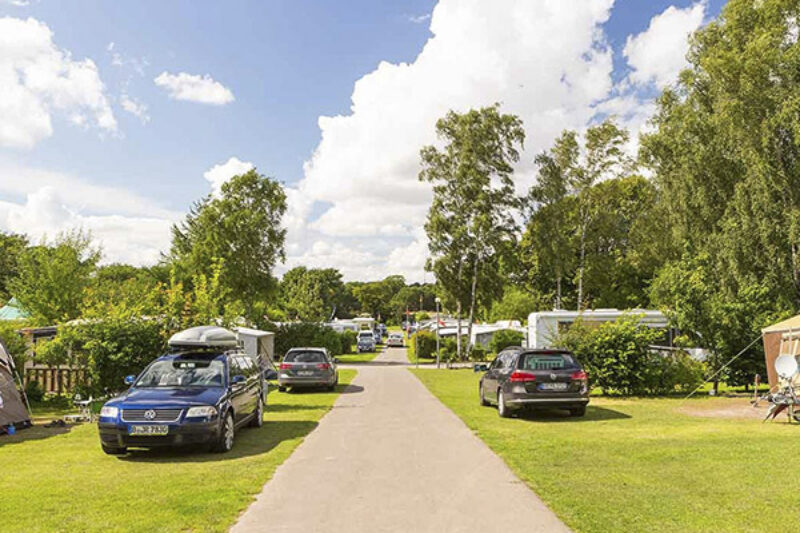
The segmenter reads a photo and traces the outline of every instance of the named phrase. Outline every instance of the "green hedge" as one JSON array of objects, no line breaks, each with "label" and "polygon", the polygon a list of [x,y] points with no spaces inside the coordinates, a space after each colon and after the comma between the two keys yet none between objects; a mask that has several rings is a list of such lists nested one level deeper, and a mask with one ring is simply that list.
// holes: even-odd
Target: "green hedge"
[{"label": "green hedge", "polygon": [[436,337],[435,333],[427,331],[420,331],[413,334],[408,341],[408,347],[410,358],[412,361],[417,359],[417,353],[419,354],[419,358],[426,359],[435,358],[436,344]]},{"label": "green hedge", "polygon": [[495,354],[510,346],[521,346],[524,339],[524,333],[514,330],[506,329],[495,332],[489,343],[489,351]]},{"label": "green hedge", "polygon": [[285,323],[268,329],[275,332],[275,356],[281,359],[290,348],[297,347],[325,347],[331,355],[340,355],[350,350],[352,345],[350,332],[339,333],[329,327],[318,323],[306,322],[299,322],[295,323]]}]

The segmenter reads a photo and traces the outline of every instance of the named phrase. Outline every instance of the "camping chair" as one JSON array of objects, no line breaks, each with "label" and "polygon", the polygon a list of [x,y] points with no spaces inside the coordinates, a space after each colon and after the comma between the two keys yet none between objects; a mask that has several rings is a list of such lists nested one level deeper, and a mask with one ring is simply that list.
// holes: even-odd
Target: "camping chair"
[{"label": "camping chair", "polygon": [[94,417],[92,410],[93,397],[91,395],[87,400],[83,400],[80,394],[76,394],[73,399],[73,405],[79,409],[79,413],[77,414],[68,415],[64,416],[65,421],[68,421],[73,423],[82,422],[94,422]]}]

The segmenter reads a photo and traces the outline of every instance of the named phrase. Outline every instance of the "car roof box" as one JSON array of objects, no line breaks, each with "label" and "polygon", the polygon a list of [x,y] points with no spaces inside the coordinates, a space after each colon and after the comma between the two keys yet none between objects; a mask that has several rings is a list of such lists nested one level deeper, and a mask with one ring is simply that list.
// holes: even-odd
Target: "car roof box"
[{"label": "car roof box", "polygon": [[199,326],[184,330],[174,334],[168,341],[169,346],[175,348],[234,348],[238,346],[237,335],[228,329],[217,326]]}]

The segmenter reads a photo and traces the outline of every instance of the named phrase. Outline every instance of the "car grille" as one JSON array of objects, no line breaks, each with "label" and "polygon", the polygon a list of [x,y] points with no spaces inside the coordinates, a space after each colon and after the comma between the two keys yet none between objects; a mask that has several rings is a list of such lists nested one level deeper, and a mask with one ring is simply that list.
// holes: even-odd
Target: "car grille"
[{"label": "car grille", "polygon": [[150,418],[146,417],[145,413],[152,410],[148,409],[122,409],[122,420],[128,422],[174,422],[178,420],[182,412],[182,409],[153,409],[156,417]]}]

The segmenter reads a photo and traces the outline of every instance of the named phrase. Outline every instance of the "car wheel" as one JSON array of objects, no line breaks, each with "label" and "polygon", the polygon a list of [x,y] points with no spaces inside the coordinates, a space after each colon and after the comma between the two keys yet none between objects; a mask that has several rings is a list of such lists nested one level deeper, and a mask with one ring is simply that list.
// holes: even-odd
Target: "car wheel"
[{"label": "car wheel", "polygon": [[483,406],[488,406],[490,405],[488,401],[485,397],[485,394],[482,382],[479,386],[480,405]]},{"label": "car wheel", "polygon": [[111,447],[101,444],[102,449],[105,454],[110,455],[122,455],[127,453],[127,448],[123,447]]},{"label": "car wheel", "polygon": [[222,428],[216,444],[213,451],[220,453],[224,453],[230,451],[232,448],[234,443],[235,433],[234,422],[232,413],[229,411],[224,419]]},{"label": "car wheel", "polygon": [[502,392],[501,388],[498,392],[498,413],[500,417],[505,418],[510,417],[510,412],[505,402],[503,390]]},{"label": "car wheel", "polygon": [[287,388],[284,386],[278,386],[278,391],[281,392],[286,392]]},{"label": "car wheel", "polygon": [[255,413],[249,424],[251,428],[252,427],[258,428],[263,426],[263,402],[259,397],[257,408]]},{"label": "car wheel", "polygon": [[586,406],[583,406],[571,409],[570,410],[570,415],[574,417],[581,417],[585,415],[586,411]]}]

